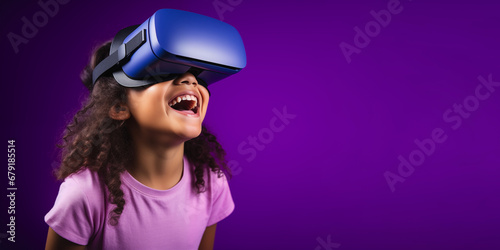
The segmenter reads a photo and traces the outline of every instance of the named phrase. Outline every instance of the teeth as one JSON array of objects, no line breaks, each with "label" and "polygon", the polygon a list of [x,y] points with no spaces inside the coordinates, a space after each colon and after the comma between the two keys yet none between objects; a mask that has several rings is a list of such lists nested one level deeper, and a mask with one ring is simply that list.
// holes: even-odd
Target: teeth
[{"label": "teeth", "polygon": [[198,103],[196,96],[192,95],[185,95],[175,98],[170,104],[169,102],[169,106],[172,106],[182,101],[182,100],[186,100],[193,101],[195,102],[193,106],[194,107],[196,107]]}]

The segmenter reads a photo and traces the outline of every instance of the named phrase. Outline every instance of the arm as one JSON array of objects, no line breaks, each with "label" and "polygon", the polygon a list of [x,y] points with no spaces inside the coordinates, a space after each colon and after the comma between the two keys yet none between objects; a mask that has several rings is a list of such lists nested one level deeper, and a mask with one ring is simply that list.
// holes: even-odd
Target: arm
[{"label": "arm", "polygon": [[213,250],[215,235],[217,223],[210,226],[208,228],[207,226],[200,243],[199,250]]},{"label": "arm", "polygon": [[49,228],[45,249],[48,250],[60,250],[58,249],[65,250],[84,250],[85,246],[77,244],[67,240],[64,238],[60,236],[50,227]]}]

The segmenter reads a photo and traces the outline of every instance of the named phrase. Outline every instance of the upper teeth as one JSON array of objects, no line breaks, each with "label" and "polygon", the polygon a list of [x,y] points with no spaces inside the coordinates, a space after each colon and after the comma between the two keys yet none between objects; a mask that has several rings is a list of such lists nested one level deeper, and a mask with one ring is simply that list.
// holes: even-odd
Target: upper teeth
[{"label": "upper teeth", "polygon": [[183,96],[179,96],[171,101],[169,104],[169,106],[172,106],[182,101],[183,100],[188,100],[195,101],[195,103],[194,107],[197,106],[198,101],[196,96],[192,95],[181,95]]}]

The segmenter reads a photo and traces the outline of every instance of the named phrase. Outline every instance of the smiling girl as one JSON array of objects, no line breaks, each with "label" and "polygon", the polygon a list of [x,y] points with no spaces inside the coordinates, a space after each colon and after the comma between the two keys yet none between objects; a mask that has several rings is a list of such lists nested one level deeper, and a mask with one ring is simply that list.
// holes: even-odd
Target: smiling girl
[{"label": "smiling girl", "polygon": [[44,218],[49,227],[46,249],[157,249],[213,249],[216,224],[233,212],[234,206],[225,172],[230,177],[230,169],[226,166],[225,152],[214,136],[202,124],[208,109],[209,95],[207,88],[201,85],[198,78],[189,72],[176,75],[165,81],[141,87],[130,88],[119,85],[111,74],[105,74],[92,85],[92,72],[98,63],[109,55],[110,43],[106,43],[95,51],[89,64],[81,75],[83,83],[90,89],[89,97],[68,126],[63,138],[62,153],[62,162],[56,173],[58,179],[64,179],[53,207]]}]

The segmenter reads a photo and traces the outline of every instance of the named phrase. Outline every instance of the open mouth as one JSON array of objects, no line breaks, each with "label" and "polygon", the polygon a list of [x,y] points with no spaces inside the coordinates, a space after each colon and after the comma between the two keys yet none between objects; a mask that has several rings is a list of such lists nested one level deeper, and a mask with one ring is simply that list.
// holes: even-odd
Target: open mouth
[{"label": "open mouth", "polygon": [[197,97],[194,95],[185,94],[176,97],[171,100],[168,104],[170,107],[174,109],[183,113],[190,114],[197,114],[199,110],[199,105]]}]

